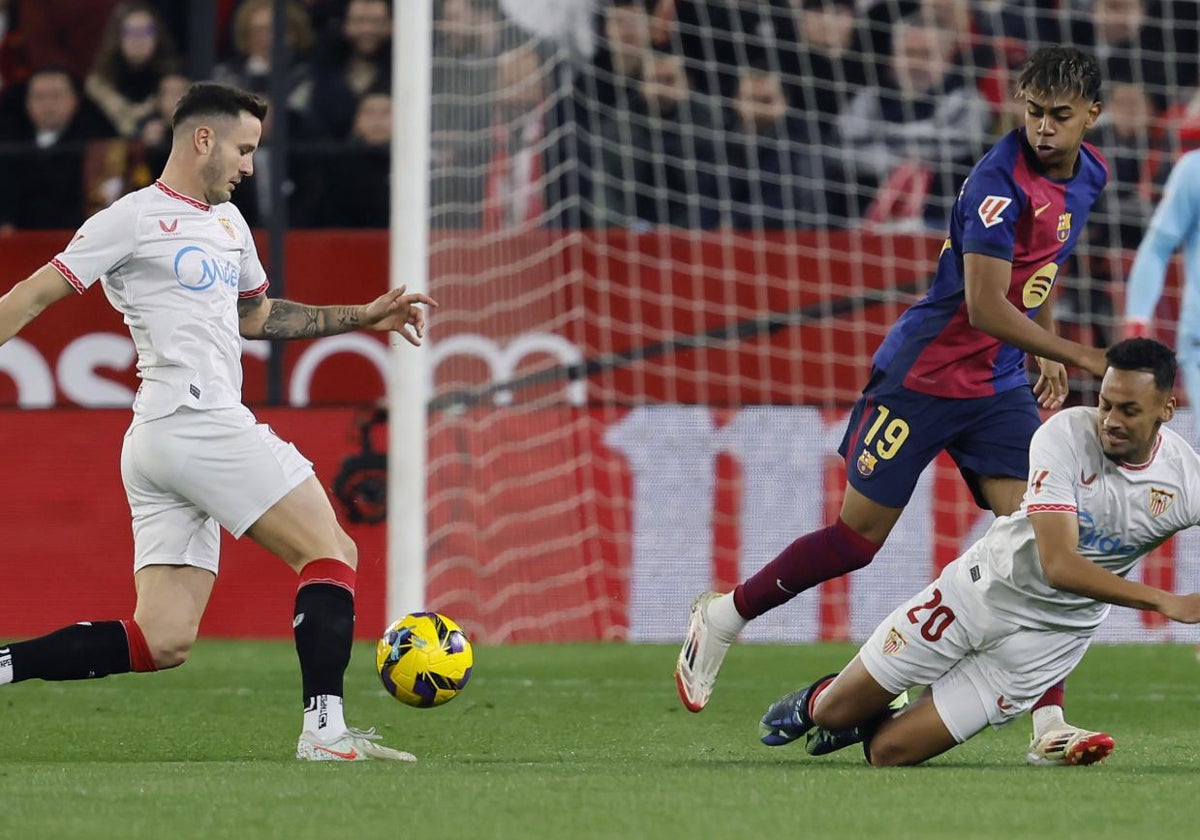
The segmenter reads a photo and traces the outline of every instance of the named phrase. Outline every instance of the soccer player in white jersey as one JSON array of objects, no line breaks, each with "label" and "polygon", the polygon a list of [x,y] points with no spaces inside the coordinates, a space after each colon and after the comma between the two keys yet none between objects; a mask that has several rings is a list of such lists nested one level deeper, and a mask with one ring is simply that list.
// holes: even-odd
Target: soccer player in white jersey
[{"label": "soccer player in white jersey", "polygon": [[1174,252],[1182,246],[1184,261],[1183,294],[1177,329],[1176,346],[1186,396],[1190,405],[1200,408],[1200,149],[1182,155],[1172,169],[1162,198],[1152,217],[1132,265],[1125,290],[1125,334],[1130,337],[1147,335],[1158,303],[1163,292],[1167,267]]},{"label": "soccer player in white jersey", "polygon": [[[1026,712],[1044,691],[1075,668],[1113,604],[1157,612],[1182,623],[1200,623],[1200,594],[1180,595],[1124,579],[1140,558],[1177,532],[1200,523],[1200,457],[1182,437],[1162,425],[1174,414],[1176,401],[1172,393],[1177,364],[1171,349],[1151,339],[1134,337],[1109,348],[1098,408],[1072,407],[1052,416],[1034,435],[1030,450],[1030,471],[1022,507],[1011,516],[999,517],[981,540],[945,568],[938,579],[887,617],[845,668],[779,700],[761,717],[762,741],[776,747],[807,735],[807,751],[817,756],[861,741],[869,762],[876,766],[918,764],[963,742],[988,725],[996,727]],[[1107,735],[1089,733],[1065,748],[1067,763],[1085,764],[1104,759],[1112,749]],[[915,685],[931,686],[917,701],[896,711],[888,707]]]},{"label": "soccer player in white jersey", "polygon": [[306,704],[296,757],[311,760],[415,760],[411,754],[383,746],[374,732],[348,728],[343,715],[343,675],[351,657],[357,548],[341,527],[310,462],[256,419],[241,402],[240,339],[307,339],[361,329],[394,331],[416,346],[422,340],[428,296],[399,288],[364,305],[319,307],[266,297],[268,282],[247,225],[229,198],[242,180],[251,175],[267,106],[260,97],[224,85],[197,83],[180,100],[173,118],[173,145],[159,182],[126,196],[87,220],[60,254],[0,299],[0,346],[52,304],[99,281],[111,304],[123,315],[136,347],[141,384],[133,403],[133,418],[122,447],[121,471],[133,517],[136,608],[127,620],[83,622],[0,649],[0,685],[29,679],[72,680],[132,671],[149,672],[182,665],[191,650],[218,571],[219,525],[239,539],[244,534],[273,552],[298,573],[293,626]]}]

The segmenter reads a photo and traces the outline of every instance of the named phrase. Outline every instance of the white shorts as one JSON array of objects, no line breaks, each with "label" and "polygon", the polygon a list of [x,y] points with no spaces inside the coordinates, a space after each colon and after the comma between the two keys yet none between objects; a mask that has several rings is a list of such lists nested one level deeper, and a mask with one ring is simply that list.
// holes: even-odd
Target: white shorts
[{"label": "white shorts", "polygon": [[884,620],[860,650],[859,657],[872,677],[886,690],[898,693],[914,685],[931,685],[934,705],[953,737],[961,744],[989,724],[996,728],[1028,711],[1045,691],[1067,676],[1078,664],[1090,644],[1091,636],[1022,627],[990,611],[972,578],[972,568],[982,561],[973,550],[947,566],[940,577]]},{"label": "white shorts", "polygon": [[217,573],[220,541],[218,523],[239,539],[268,509],[313,474],[312,464],[291,445],[278,438],[266,424],[258,424],[249,409],[241,407],[200,411],[182,408],[172,415],[133,426],[127,432],[122,449],[121,472],[132,514],[135,549],[134,571],[155,564],[196,566]]}]

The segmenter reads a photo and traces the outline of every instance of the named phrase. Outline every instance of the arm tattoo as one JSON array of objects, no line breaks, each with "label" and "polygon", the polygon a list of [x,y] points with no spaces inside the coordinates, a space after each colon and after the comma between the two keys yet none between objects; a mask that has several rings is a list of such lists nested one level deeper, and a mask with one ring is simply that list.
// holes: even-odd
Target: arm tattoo
[{"label": "arm tattoo", "polygon": [[285,339],[312,338],[339,334],[358,329],[360,325],[359,308],[351,306],[336,306],[318,307],[275,298],[271,303],[271,308],[263,328],[263,339]]}]

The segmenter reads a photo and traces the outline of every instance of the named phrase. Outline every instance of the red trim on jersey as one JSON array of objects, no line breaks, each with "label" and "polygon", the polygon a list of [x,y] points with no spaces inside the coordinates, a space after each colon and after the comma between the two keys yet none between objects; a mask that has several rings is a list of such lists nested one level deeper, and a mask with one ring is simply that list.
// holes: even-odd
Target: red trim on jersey
[{"label": "red trim on jersey", "polygon": [[1111,174],[1111,169],[1106,158],[1100,149],[1089,142],[1085,141],[1080,145],[1091,152],[1102,166],[1107,177]]},{"label": "red trim on jersey", "polygon": [[356,574],[355,570],[342,561],[333,559],[319,559],[308,562],[301,570],[298,589],[310,584],[321,583],[339,586],[354,594]]},{"label": "red trim on jersey", "polygon": [[260,286],[253,290],[247,291],[239,291],[238,296],[241,298],[253,297],[265,293],[269,286],[269,281],[264,281]]},{"label": "red trim on jersey", "polygon": [[1117,464],[1121,468],[1133,471],[1138,471],[1146,469],[1153,463],[1161,444],[1162,439],[1160,434],[1157,438],[1151,454],[1148,460],[1141,464],[1132,464],[1122,461]]},{"label": "red trim on jersey", "polygon": [[76,276],[74,272],[57,258],[51,259],[51,264],[75,289],[78,293],[82,293],[86,291],[86,287],[82,281]]},{"label": "red trim on jersey", "polygon": [[206,204],[177,192],[165,184],[160,180],[156,180],[154,185],[163,192],[170,197],[184,202],[191,206],[204,211],[207,211],[211,209],[210,205]]},{"label": "red trim on jersey", "polygon": [[868,397],[864,403],[864,407],[860,421],[858,425],[850,436],[850,444],[847,449],[846,457],[847,463],[853,456],[853,451],[859,447],[863,430],[870,415],[874,410],[875,402]]},{"label": "red trim on jersey", "polygon": [[132,672],[152,672],[158,670],[143,633],[139,625],[133,620],[122,620],[121,623],[126,633],[129,648],[130,668]]},{"label": "red trim on jersey", "polygon": [[1028,505],[1026,508],[1026,513],[1051,512],[1076,513],[1078,509],[1076,505],[1048,503],[1046,504],[1040,504]]}]

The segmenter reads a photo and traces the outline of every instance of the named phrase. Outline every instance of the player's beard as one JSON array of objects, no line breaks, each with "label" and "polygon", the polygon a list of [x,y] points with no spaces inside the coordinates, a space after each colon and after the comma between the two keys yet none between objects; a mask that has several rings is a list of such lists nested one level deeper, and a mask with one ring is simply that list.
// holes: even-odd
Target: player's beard
[{"label": "player's beard", "polygon": [[213,155],[205,163],[202,169],[201,174],[205,192],[205,201],[213,205],[226,202],[231,199],[232,193],[228,186],[228,179],[223,177],[223,166]]}]

